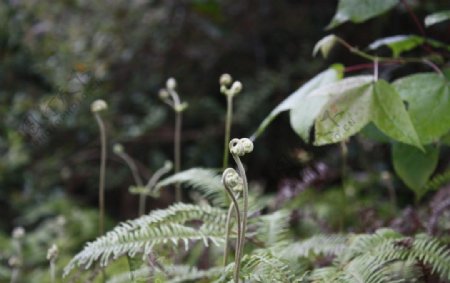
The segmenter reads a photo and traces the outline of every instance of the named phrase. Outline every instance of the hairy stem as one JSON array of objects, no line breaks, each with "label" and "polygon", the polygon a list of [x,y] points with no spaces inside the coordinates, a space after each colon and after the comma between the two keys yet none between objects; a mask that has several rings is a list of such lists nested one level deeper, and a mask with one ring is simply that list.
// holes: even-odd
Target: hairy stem
[{"label": "hairy stem", "polygon": [[106,132],[104,124],[99,114],[95,113],[95,117],[100,130],[101,140],[101,162],[100,166],[99,187],[99,235],[103,235],[104,231],[104,226],[105,204],[105,176],[107,152],[106,151]]},{"label": "hairy stem", "polygon": [[229,237],[230,229],[230,222],[232,210],[230,209],[234,209],[236,216],[237,223],[237,227],[238,231],[237,232],[238,236],[236,239],[235,262],[234,271],[233,275],[235,283],[239,283],[240,264],[241,256],[240,242],[240,237],[242,233],[241,226],[241,221],[240,212],[237,200],[233,194],[232,190],[223,182],[225,189],[232,201],[232,203],[228,212],[226,227],[227,231],[225,250],[224,257],[224,266],[226,266],[227,259],[228,255]]},{"label": "hairy stem", "polygon": [[248,186],[247,179],[244,167],[238,155],[234,154],[232,154],[233,157],[238,167],[238,170],[241,177],[243,181],[243,210],[242,225],[240,238],[239,247],[240,251],[239,255],[241,256],[243,255],[243,251],[246,233],[247,224],[248,204]]},{"label": "hairy stem", "polygon": [[229,150],[228,145],[230,140],[231,126],[233,111],[233,96],[231,95],[226,95],[227,99],[227,110],[225,128],[224,147],[223,160],[223,164],[222,169],[224,170],[226,169],[228,165],[229,155]]}]

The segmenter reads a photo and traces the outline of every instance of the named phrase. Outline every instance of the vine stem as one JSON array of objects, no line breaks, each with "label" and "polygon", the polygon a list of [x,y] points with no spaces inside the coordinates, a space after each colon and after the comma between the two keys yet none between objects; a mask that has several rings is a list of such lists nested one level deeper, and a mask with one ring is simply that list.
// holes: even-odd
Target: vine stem
[{"label": "vine stem", "polygon": [[228,145],[230,140],[231,126],[233,111],[233,95],[226,95],[227,99],[227,110],[226,119],[225,130],[224,145],[223,164],[222,169],[224,170],[226,169],[228,165],[229,155],[229,150]]},{"label": "vine stem", "polygon": [[240,239],[239,247],[240,251],[239,256],[242,256],[243,252],[244,245],[246,233],[247,224],[248,204],[248,186],[247,179],[244,167],[240,159],[236,154],[232,154],[233,157],[238,167],[238,170],[241,177],[243,181],[243,210],[242,225]]},{"label": "vine stem", "polygon": [[232,190],[228,187],[224,181],[222,181],[227,192],[232,201],[232,203],[228,212],[227,218],[227,222],[226,226],[227,232],[225,249],[224,258],[224,266],[226,266],[227,259],[228,255],[228,242],[230,231],[229,227],[230,227],[230,217],[233,209],[234,209],[236,216],[237,223],[237,227],[238,231],[237,232],[238,236],[236,240],[235,263],[233,276],[235,283],[239,283],[240,263],[241,256],[240,241],[240,237],[242,233],[241,226],[241,221],[240,212],[237,200],[233,194]]},{"label": "vine stem", "polygon": [[99,234],[103,236],[104,230],[104,226],[105,204],[105,176],[107,152],[106,151],[106,132],[104,124],[99,114],[98,113],[94,113],[96,120],[100,130],[101,140],[101,162],[100,166],[99,187]]}]

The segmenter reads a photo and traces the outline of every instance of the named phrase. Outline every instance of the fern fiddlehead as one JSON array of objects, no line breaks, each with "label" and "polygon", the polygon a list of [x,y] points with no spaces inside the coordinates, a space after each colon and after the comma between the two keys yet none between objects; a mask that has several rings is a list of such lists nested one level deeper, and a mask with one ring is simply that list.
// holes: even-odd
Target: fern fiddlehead
[{"label": "fern fiddlehead", "polygon": [[99,233],[101,236],[104,232],[104,225],[105,203],[105,195],[104,191],[105,181],[105,174],[107,153],[106,150],[106,130],[102,119],[99,113],[106,110],[108,108],[107,103],[103,100],[95,100],[91,105],[91,111],[94,115],[100,131],[101,139],[101,162],[100,166],[99,187],[99,208],[100,212],[99,221]]},{"label": "fern fiddlehead", "polygon": [[[177,84],[176,80],[173,78],[169,78],[166,83],[166,89],[162,89],[159,93],[160,98],[167,104],[172,108],[176,115],[175,120],[174,143],[174,153],[175,173],[178,173],[180,171],[181,161],[181,137],[182,117],[182,113],[187,107],[187,102],[181,102],[180,98],[176,90]],[[177,202],[183,201],[182,200],[181,188],[179,184],[176,184],[175,193],[175,198]]]},{"label": "fern fiddlehead", "polygon": [[[240,211],[237,199],[234,195],[233,191],[239,193],[242,189],[242,179],[235,170],[231,168],[227,168],[224,172],[222,176],[222,182],[224,186],[226,191],[230,197],[232,201],[232,205],[229,207],[234,209],[236,216],[238,233],[236,234],[241,235],[241,222]],[[231,215],[230,210],[227,215],[226,228],[226,233],[223,264],[226,266],[227,262],[229,244],[230,224]],[[239,278],[240,244],[240,237],[237,237],[236,242],[235,260],[234,279],[238,283]]]},{"label": "fern fiddlehead", "polygon": [[[243,203],[243,212],[241,223],[237,223],[241,226],[241,232],[239,236],[239,244],[237,248],[239,251],[238,255],[240,256],[243,254],[243,250],[247,225],[248,203],[248,184],[246,175],[244,167],[240,159],[240,157],[253,151],[253,143],[250,139],[246,138],[236,139],[236,138],[231,140],[229,144],[229,148],[234,160],[238,167],[239,174],[242,179]],[[234,181],[237,185],[239,183],[238,179],[234,179]],[[240,258],[236,265],[240,266]],[[235,278],[235,282],[238,283],[238,277],[237,280]]]}]

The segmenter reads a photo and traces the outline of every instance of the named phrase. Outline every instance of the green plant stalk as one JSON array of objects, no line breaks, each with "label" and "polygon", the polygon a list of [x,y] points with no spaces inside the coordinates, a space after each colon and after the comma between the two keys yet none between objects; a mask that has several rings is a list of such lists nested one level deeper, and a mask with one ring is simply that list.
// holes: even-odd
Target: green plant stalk
[{"label": "green plant stalk", "polygon": [[51,283],[56,283],[56,265],[54,260],[52,260],[54,259],[50,260],[50,275]]},{"label": "green plant stalk", "polygon": [[105,181],[106,159],[106,132],[104,124],[99,114],[98,113],[94,113],[96,120],[100,130],[101,140],[101,162],[100,166],[99,187],[99,235],[103,235],[104,231],[104,227],[105,205]]},{"label": "green plant stalk", "polygon": [[[101,162],[100,166],[99,187],[99,235],[104,235],[104,228],[105,206],[105,176],[107,152],[106,149],[106,130],[103,121],[98,113],[94,113],[96,120],[100,130],[101,140]],[[104,268],[101,268],[102,278],[102,282],[106,282],[106,276]]]},{"label": "green plant stalk", "polygon": [[[180,146],[181,148],[181,138],[182,116],[182,112],[180,111],[175,110],[176,114],[175,128],[174,139],[174,153],[175,169],[174,167],[175,174],[180,172],[181,157],[180,150],[181,152]],[[177,183],[175,189],[175,196],[176,202],[181,202],[182,200],[182,195],[181,188],[179,183]]]},{"label": "green plant stalk", "polygon": [[[242,221],[242,225],[240,239],[239,247],[240,251],[239,255],[240,257],[243,255],[243,251],[246,233],[247,224],[248,204],[248,186],[247,179],[244,167],[238,155],[232,154],[233,157],[238,167],[238,170],[241,177],[243,181],[243,207],[242,214],[243,212]],[[240,263],[240,259],[239,257],[239,261]]]},{"label": "green plant stalk", "polygon": [[149,180],[145,187],[145,190],[148,191],[152,190],[158,181],[162,176],[163,175],[169,172],[172,169],[170,169],[163,167],[162,167],[155,172]]},{"label": "green plant stalk", "polygon": [[[341,179],[342,179],[341,183],[344,195],[344,201],[347,202],[347,198],[349,197],[348,186],[347,182],[348,176],[347,160],[348,154],[348,149],[346,144],[345,141],[341,141],[340,145],[341,153]],[[340,223],[340,231],[343,231],[344,225],[344,219],[347,213],[347,208],[346,210],[347,205],[344,205],[344,210],[341,216]]]},{"label": "green plant stalk", "polygon": [[[226,224],[226,235],[225,240],[226,238],[224,250],[223,265],[226,266],[227,264],[228,259],[229,243],[229,239],[231,231],[231,219],[233,211],[235,211],[234,208],[235,205],[233,201],[232,201],[229,207],[227,215]],[[237,242],[236,247],[237,250],[239,247],[239,242]],[[237,194],[236,199],[237,200],[238,199],[240,194]],[[238,233],[238,238],[240,237],[240,233],[239,231]],[[240,225],[240,222],[238,222],[238,225]],[[240,231],[240,227],[238,227],[239,230]],[[236,217],[240,217],[240,215]]]},{"label": "green plant stalk", "polygon": [[232,190],[225,185],[223,181],[225,189],[232,201],[228,214],[226,226],[227,232],[225,248],[224,259],[224,266],[226,266],[227,259],[228,255],[229,239],[230,229],[230,220],[233,207],[236,215],[237,227],[238,231],[237,232],[238,236],[236,239],[235,262],[234,271],[233,275],[235,283],[239,283],[240,263],[241,256],[240,241],[240,237],[242,233],[241,228],[241,221],[240,212],[237,200],[234,196]]},{"label": "green plant stalk", "polygon": [[[133,177],[134,180],[137,186],[142,187],[143,187],[143,182],[139,174],[136,164],[129,155],[124,152],[124,153],[117,154],[123,159],[130,169],[132,173]],[[138,211],[139,215],[143,215],[145,211],[145,194],[140,193],[139,198],[139,206]]]},{"label": "green plant stalk", "polygon": [[227,168],[229,160],[229,150],[228,145],[230,141],[231,127],[233,111],[233,96],[231,95],[226,95],[227,99],[227,110],[225,128],[224,147],[223,160],[223,164],[222,169],[224,170]]}]

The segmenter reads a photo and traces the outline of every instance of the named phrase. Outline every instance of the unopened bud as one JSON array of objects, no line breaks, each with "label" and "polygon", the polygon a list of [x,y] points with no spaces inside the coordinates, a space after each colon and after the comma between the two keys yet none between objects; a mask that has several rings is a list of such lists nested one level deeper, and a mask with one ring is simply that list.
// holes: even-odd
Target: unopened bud
[{"label": "unopened bud", "polygon": [[91,112],[96,113],[96,112],[100,112],[106,110],[108,107],[107,103],[103,100],[99,99],[100,100],[95,100],[91,105]]},{"label": "unopened bud", "polygon": [[231,88],[231,92],[233,95],[237,94],[241,92],[243,87],[241,82],[239,81],[235,81],[232,86]]},{"label": "unopened bud", "polygon": [[166,85],[167,89],[171,90],[175,90],[176,86],[177,88],[177,83],[175,79],[174,78],[170,78],[166,81]]},{"label": "unopened bud", "polygon": [[219,82],[221,86],[228,86],[232,83],[232,79],[231,75],[230,75],[226,73],[225,73],[220,76]]},{"label": "unopened bud", "polygon": [[121,144],[117,143],[118,144],[114,144],[113,149],[113,151],[114,153],[119,155],[120,154],[124,152],[124,148]]}]

